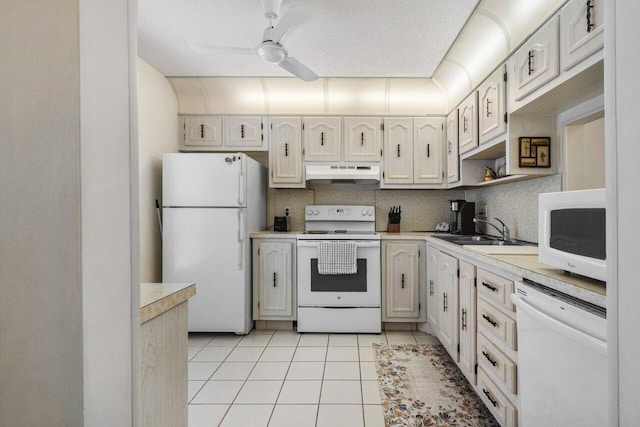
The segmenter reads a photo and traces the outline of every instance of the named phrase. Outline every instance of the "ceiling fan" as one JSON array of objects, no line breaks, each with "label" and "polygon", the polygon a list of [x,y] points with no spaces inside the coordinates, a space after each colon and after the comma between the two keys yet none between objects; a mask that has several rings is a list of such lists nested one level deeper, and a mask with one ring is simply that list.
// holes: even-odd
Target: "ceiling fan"
[{"label": "ceiling fan", "polygon": [[[308,82],[318,79],[318,75],[299,61],[289,55],[287,50],[282,44],[283,39],[311,17],[306,10],[298,6],[291,6],[283,17],[279,19],[279,11],[282,0],[260,0],[265,13],[265,17],[269,20],[269,26],[264,30],[262,43],[253,48],[246,48],[195,44],[190,47],[195,51],[201,53],[211,53],[220,52],[255,55],[267,63],[275,64],[297,77]],[[273,23],[275,19],[279,20],[274,27]]]}]

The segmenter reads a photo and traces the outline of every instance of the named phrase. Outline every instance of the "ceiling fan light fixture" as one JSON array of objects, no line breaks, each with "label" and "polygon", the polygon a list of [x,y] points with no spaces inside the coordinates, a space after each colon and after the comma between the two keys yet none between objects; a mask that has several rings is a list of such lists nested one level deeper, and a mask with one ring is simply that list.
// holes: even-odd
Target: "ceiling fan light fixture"
[{"label": "ceiling fan light fixture", "polygon": [[256,50],[259,57],[266,62],[276,64],[278,64],[284,60],[287,56],[287,51],[283,47],[276,43],[272,42],[265,42],[258,46]]}]

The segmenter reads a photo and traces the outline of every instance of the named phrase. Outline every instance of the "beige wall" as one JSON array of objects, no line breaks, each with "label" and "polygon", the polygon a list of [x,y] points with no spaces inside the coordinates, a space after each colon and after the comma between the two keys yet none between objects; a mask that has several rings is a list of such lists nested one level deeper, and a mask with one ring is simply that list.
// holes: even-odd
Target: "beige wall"
[{"label": "beige wall", "polygon": [[566,126],[564,143],[565,155],[565,190],[577,190],[599,188],[605,188],[605,156],[604,117],[582,124]]},{"label": "beige wall", "polygon": [[138,85],[139,177],[140,281],[153,283],[162,281],[162,247],[157,220],[155,199],[162,205],[162,153],[178,152],[178,127],[177,102],[175,94],[166,78],[142,59],[138,59]]},{"label": "beige wall", "polygon": [[0,426],[31,426],[130,425],[135,417],[132,356],[132,307],[138,304],[132,283],[137,283],[137,251],[131,242],[136,240],[130,200],[136,197],[130,174],[135,153],[130,146],[130,28],[131,18],[128,0],[5,1],[0,16],[0,184],[0,281],[2,292],[0,315]]}]

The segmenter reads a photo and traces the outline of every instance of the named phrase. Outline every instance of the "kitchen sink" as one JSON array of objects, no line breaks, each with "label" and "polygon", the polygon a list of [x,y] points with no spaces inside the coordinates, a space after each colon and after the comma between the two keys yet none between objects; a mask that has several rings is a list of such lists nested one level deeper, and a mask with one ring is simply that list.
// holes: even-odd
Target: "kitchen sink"
[{"label": "kitchen sink", "polygon": [[459,245],[498,246],[529,246],[534,245],[531,243],[512,239],[505,241],[493,236],[479,235],[449,235],[445,236],[433,236],[442,240]]}]

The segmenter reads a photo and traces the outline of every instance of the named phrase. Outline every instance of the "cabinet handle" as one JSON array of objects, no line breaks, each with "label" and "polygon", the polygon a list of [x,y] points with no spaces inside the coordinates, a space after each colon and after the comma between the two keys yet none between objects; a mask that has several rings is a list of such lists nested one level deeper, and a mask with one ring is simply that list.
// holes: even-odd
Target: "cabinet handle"
[{"label": "cabinet handle", "polygon": [[491,113],[489,108],[491,103],[491,100],[489,99],[487,99],[486,104],[486,117],[490,117],[492,113]]},{"label": "cabinet handle", "polygon": [[449,140],[448,143],[448,154],[452,154],[452,144]]},{"label": "cabinet handle", "polygon": [[533,64],[534,54],[533,50],[529,50],[528,55],[528,75],[532,75],[534,71],[533,68]]},{"label": "cabinet handle", "polygon": [[493,360],[490,356],[490,354],[484,351],[482,351],[482,353],[484,356],[494,367],[497,366],[497,362]]},{"label": "cabinet handle", "polygon": [[324,146],[324,132],[321,132],[321,146]]},{"label": "cabinet handle", "polygon": [[273,275],[273,287],[276,287],[277,285],[277,272],[274,272]]},{"label": "cabinet handle", "polygon": [[466,319],[466,311],[463,307],[461,310],[461,330],[465,330],[467,328]]},{"label": "cabinet handle", "polygon": [[289,148],[288,147],[288,143],[285,143],[285,157],[288,157]]},{"label": "cabinet handle", "polygon": [[446,312],[448,308],[447,303],[447,294],[445,293],[443,293],[443,311]]},{"label": "cabinet handle", "polygon": [[463,118],[463,133],[466,133],[468,129],[467,128],[467,120],[468,120],[466,116],[464,117]]},{"label": "cabinet handle", "polygon": [[204,139],[204,124],[201,124],[200,127],[201,138]]},{"label": "cabinet handle", "polygon": [[492,398],[491,394],[487,390],[483,388],[482,390],[483,392],[494,407],[498,407],[498,405],[497,401]]},{"label": "cabinet handle", "polygon": [[429,283],[430,286],[429,291],[429,295],[432,296],[434,295],[433,286],[434,283],[433,280],[430,280]]},{"label": "cabinet handle", "polygon": [[430,158],[430,144],[427,144],[427,158]]},{"label": "cabinet handle", "polygon": [[405,287],[405,274],[403,274],[405,273],[401,274],[401,288],[404,289]]},{"label": "cabinet handle", "polygon": [[495,321],[489,316],[485,314],[482,314],[482,317],[489,323],[494,327],[497,327],[497,322]]},{"label": "cabinet handle", "polygon": [[495,292],[497,291],[497,287],[491,285],[483,281],[481,285],[487,288],[493,292]]},{"label": "cabinet handle", "polygon": [[361,145],[364,146],[364,132],[361,132]]},{"label": "cabinet handle", "polygon": [[241,138],[244,139],[245,137],[245,129],[244,124],[241,124]]},{"label": "cabinet handle", "polygon": [[400,155],[400,144],[397,144],[397,156],[399,159]]},{"label": "cabinet handle", "polygon": [[593,29],[595,25],[592,22],[592,18],[591,11],[594,7],[593,3],[592,5],[592,0],[587,0],[586,3],[586,16],[587,24],[586,28],[588,33],[590,33]]}]

